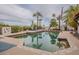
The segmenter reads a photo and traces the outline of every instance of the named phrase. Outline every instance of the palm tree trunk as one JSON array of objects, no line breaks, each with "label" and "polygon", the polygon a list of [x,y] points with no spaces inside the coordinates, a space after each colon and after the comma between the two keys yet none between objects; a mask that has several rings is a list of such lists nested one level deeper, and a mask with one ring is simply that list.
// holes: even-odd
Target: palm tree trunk
[{"label": "palm tree trunk", "polygon": [[61,15],[59,21],[59,30],[61,29],[60,26],[61,28],[61,24],[60,20],[62,20],[63,12],[63,6],[61,9]]},{"label": "palm tree trunk", "polygon": [[76,33],[78,29],[78,23],[77,26],[75,29]]},{"label": "palm tree trunk", "polygon": [[38,15],[37,17],[37,30],[38,28]]},{"label": "palm tree trunk", "polygon": [[59,31],[60,29],[60,18],[59,20]]},{"label": "palm tree trunk", "polygon": [[67,21],[66,19],[65,25],[65,29],[67,32]]}]

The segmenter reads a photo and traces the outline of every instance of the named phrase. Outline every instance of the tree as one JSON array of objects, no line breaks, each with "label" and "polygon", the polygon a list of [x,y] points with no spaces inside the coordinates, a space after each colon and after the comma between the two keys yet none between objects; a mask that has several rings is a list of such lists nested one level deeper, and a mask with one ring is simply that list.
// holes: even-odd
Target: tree
[{"label": "tree", "polygon": [[67,28],[68,22],[67,24],[68,20],[67,19],[64,21],[65,25],[65,30],[67,30]]},{"label": "tree", "polygon": [[60,22],[61,18],[60,14],[57,18],[57,19],[59,23],[59,31],[60,29]]},{"label": "tree", "polygon": [[51,27],[57,27],[58,25],[56,21],[56,19],[51,19],[50,26]]},{"label": "tree", "polygon": [[63,6],[61,9],[61,13],[57,18],[57,19],[59,22],[59,31],[61,28],[60,29],[61,25],[61,21],[63,16]]},{"label": "tree", "polygon": [[65,19],[66,21],[67,19],[67,24],[72,27],[76,30],[77,30],[77,24],[74,19],[74,17],[78,12],[79,14],[79,5],[73,5],[69,7],[69,9],[64,12],[65,16],[64,15]]},{"label": "tree", "polygon": [[40,19],[38,18],[42,17],[42,14],[39,12],[37,12],[32,15],[37,18],[37,30],[38,28],[39,21]]},{"label": "tree", "polygon": [[56,21],[56,17],[55,14],[52,14],[52,18],[53,17],[50,22],[50,26],[49,29],[52,27],[57,27],[58,25]]},{"label": "tree", "polygon": [[32,19],[32,22],[31,27],[33,31],[34,28],[34,23]]}]

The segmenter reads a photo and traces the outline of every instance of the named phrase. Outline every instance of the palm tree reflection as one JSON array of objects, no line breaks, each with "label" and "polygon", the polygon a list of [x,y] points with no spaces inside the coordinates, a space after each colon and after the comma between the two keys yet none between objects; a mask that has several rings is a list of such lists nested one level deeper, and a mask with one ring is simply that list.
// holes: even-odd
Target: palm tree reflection
[{"label": "palm tree reflection", "polygon": [[[43,37],[42,36],[41,33],[39,33],[31,35],[32,41],[32,46],[33,48],[37,48],[40,49],[42,45],[42,43],[39,43],[39,39]],[[34,43],[35,39],[36,37],[36,43]]]},{"label": "palm tree reflection", "polygon": [[55,33],[49,33],[49,35],[51,39],[50,43],[53,44],[57,43],[56,42],[57,34]]}]

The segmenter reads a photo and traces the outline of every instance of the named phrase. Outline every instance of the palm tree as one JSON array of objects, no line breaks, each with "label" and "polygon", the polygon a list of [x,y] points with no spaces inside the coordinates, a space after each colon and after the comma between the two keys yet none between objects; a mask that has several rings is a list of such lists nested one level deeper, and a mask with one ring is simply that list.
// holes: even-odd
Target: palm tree
[{"label": "palm tree", "polygon": [[37,18],[37,28],[38,30],[39,21],[40,19],[38,18],[42,17],[42,14],[39,12],[37,12],[32,15]]},{"label": "palm tree", "polygon": [[32,20],[31,28],[33,31],[34,27],[34,21]]},{"label": "palm tree", "polygon": [[60,22],[61,18],[60,14],[57,18],[57,19],[59,23],[59,31],[60,29]]},{"label": "palm tree", "polygon": [[67,20],[67,24],[72,27],[76,30],[77,30],[77,24],[74,19],[74,17],[78,12],[79,14],[79,5],[73,5],[69,7],[69,9],[64,12],[65,14],[64,18],[65,16],[65,20]]},{"label": "palm tree", "polygon": [[57,19],[59,22],[59,31],[61,28],[60,29],[61,25],[61,21],[63,16],[63,6],[61,9],[61,13],[57,18]]},{"label": "palm tree", "polygon": [[68,20],[67,19],[64,21],[65,25],[65,30],[67,31]]}]

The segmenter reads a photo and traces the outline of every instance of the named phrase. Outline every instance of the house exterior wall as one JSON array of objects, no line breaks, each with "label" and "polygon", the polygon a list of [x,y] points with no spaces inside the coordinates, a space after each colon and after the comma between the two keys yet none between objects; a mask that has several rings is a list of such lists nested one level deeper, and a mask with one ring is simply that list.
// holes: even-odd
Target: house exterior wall
[{"label": "house exterior wall", "polygon": [[5,35],[12,33],[11,32],[11,27],[2,27],[2,34]]}]

